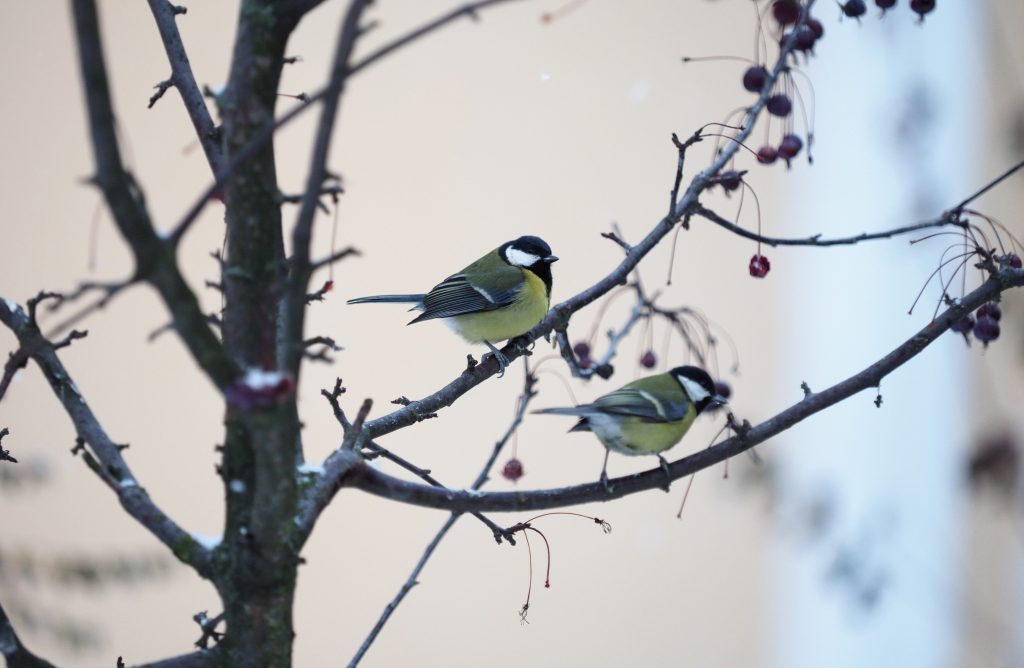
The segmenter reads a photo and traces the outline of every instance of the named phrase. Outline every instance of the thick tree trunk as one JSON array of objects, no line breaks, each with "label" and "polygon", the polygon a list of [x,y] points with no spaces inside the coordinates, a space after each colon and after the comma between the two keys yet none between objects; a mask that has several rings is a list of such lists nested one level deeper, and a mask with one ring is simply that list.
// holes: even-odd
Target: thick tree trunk
[{"label": "thick tree trunk", "polygon": [[[298,451],[298,422],[292,394],[275,407],[228,405],[222,469],[228,514],[216,581],[226,612],[227,634],[222,645],[226,666],[290,666],[293,632],[292,611],[298,559],[294,533],[297,493],[295,467]],[[275,371],[281,289],[286,276],[279,195],[273,144],[269,143],[236,171],[225,187],[227,234],[227,250],[223,272],[225,295],[223,334],[227,351],[241,368]],[[245,0],[242,4],[228,85],[221,101],[225,157],[230,159],[273,119],[285,48],[295,21],[278,15],[278,4],[269,0]]]}]

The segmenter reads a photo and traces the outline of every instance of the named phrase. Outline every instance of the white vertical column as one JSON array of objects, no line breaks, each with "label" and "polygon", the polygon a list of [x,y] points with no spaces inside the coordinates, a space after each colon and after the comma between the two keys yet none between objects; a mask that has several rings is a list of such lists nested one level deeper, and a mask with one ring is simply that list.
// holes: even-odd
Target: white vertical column
[{"label": "white vertical column", "polygon": [[[953,665],[958,634],[960,494],[968,392],[967,366],[975,351],[965,352],[962,340],[950,334],[883,382],[881,408],[874,406],[874,394],[865,392],[779,438],[779,529],[773,565],[774,664],[783,668],[888,666],[932,668]],[[981,141],[981,16],[986,3],[944,2],[919,26],[904,0],[881,21],[872,3],[860,26],[848,19],[838,23],[834,3],[821,1],[816,11],[827,29],[809,72],[817,90],[818,122],[814,165],[797,164],[783,187],[789,203],[772,226],[772,234],[842,236],[887,228],[935,217],[980,184],[973,162]],[[840,249],[769,250],[780,289],[779,385],[797,399],[801,380],[816,391],[853,374],[889,351],[929,321],[940,292],[933,281],[911,317],[906,311],[947,245],[940,241],[910,246],[906,237]]]}]

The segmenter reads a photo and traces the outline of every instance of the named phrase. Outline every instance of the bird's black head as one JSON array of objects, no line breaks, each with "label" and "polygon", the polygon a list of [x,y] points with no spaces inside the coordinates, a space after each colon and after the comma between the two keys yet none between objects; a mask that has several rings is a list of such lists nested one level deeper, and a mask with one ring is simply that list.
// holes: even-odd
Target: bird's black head
[{"label": "bird's black head", "polygon": [[693,403],[698,414],[713,403],[718,404],[727,403],[724,398],[716,394],[714,382],[707,372],[700,368],[693,366],[681,366],[672,369],[669,373],[680,385],[687,396]]},{"label": "bird's black head", "polygon": [[552,280],[550,265],[559,259],[552,254],[550,246],[541,238],[534,236],[523,236],[503,244],[499,249],[499,253],[502,258],[511,265],[530,270],[543,280],[550,295]]}]

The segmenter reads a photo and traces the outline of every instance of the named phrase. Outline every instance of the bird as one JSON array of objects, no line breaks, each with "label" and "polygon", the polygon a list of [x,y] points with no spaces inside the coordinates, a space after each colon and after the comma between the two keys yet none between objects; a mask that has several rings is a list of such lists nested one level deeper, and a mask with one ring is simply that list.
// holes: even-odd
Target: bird
[{"label": "bird", "polygon": [[579,416],[578,420],[569,432],[589,431],[595,434],[606,449],[600,480],[608,491],[612,490],[607,477],[608,454],[612,451],[627,455],[656,455],[669,482],[671,480],[667,463],[661,453],[673,447],[683,438],[698,415],[709,406],[726,404],[727,400],[716,392],[714,381],[705,370],[694,366],[680,366],[663,373],[639,379],[600,397],[592,403],[573,407],[560,407],[539,409],[535,413]]},{"label": "bird", "polygon": [[447,277],[426,293],[377,295],[349,299],[347,304],[376,303],[406,303],[414,305],[410,310],[423,311],[410,324],[441,318],[458,334],[470,343],[484,343],[499,363],[501,377],[510,361],[494,344],[524,334],[542,320],[548,311],[552,286],[551,264],[559,259],[544,240],[536,236],[526,235],[504,243],[458,272]]}]

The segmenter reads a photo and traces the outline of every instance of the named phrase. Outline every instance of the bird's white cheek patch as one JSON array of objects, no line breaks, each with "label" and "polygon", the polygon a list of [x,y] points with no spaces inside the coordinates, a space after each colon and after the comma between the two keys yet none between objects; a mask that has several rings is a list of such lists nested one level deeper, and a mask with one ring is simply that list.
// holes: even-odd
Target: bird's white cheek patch
[{"label": "bird's white cheek patch", "polygon": [[505,251],[506,260],[511,264],[516,266],[525,267],[531,266],[539,261],[541,257],[512,247],[508,247]]},{"label": "bird's white cheek patch", "polygon": [[711,393],[706,390],[702,385],[688,378],[681,376],[677,376],[677,378],[685,390],[690,399],[695,403],[697,403],[711,396]]}]

